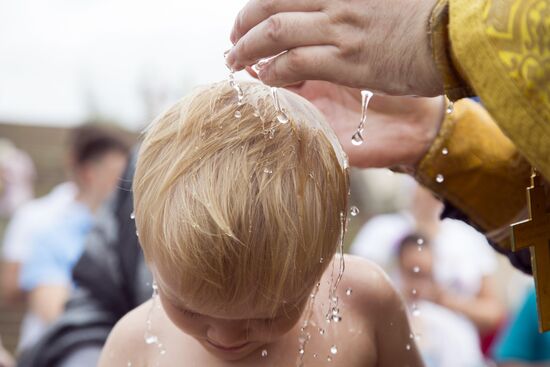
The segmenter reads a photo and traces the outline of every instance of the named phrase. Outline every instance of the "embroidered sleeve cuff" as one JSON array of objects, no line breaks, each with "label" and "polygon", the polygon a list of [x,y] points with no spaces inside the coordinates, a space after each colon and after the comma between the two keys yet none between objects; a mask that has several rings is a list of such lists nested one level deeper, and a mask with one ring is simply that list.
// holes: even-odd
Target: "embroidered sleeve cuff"
[{"label": "embroidered sleeve cuff", "polygon": [[504,136],[483,107],[468,99],[457,101],[454,107],[454,111],[446,116],[439,134],[427,154],[420,163],[416,175],[418,181],[462,211],[491,238],[507,248],[509,233],[508,226],[524,215],[526,206],[525,189],[529,182],[530,165],[518,152],[508,138]]}]

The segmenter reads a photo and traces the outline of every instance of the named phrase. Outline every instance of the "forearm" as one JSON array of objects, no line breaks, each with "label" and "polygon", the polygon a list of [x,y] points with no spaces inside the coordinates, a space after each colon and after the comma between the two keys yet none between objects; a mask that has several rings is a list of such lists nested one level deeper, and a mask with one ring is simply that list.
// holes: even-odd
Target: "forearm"
[{"label": "forearm", "polygon": [[29,295],[29,306],[30,310],[45,322],[49,323],[55,320],[62,314],[65,303],[68,297],[69,292],[68,288],[64,286],[44,285],[45,286],[40,286],[31,291]]}]

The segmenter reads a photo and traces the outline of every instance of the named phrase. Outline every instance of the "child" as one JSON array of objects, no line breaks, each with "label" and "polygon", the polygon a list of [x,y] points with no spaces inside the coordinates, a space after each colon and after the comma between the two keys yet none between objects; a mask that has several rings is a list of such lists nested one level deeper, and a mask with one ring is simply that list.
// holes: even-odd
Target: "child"
[{"label": "child", "polygon": [[244,98],[226,82],[195,91],[171,108],[151,126],[141,147],[134,180],[135,217],[141,244],[158,286],[158,295],[123,318],[111,333],[101,357],[99,367],[130,366],[324,366],[421,366],[422,362],[412,339],[404,305],[384,274],[371,262],[345,256],[345,272],[338,283],[343,258],[335,255],[343,235],[348,205],[348,182],[346,158],[336,138],[318,111],[304,99],[282,89],[272,95],[268,87],[255,83],[243,83]]}]

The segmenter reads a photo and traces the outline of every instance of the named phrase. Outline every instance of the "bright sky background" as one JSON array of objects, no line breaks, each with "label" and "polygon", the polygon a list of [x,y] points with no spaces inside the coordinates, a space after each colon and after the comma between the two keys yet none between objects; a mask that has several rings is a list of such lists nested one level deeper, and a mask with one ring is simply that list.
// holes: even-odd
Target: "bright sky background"
[{"label": "bright sky background", "polygon": [[[131,129],[139,129],[147,123],[150,115],[181,96],[194,85],[223,79],[228,76],[223,61],[223,52],[230,47],[229,33],[236,14],[247,1],[241,0],[0,0],[0,122],[26,123],[69,126],[80,123],[92,114],[116,121]],[[147,107],[146,99],[155,102]]]}]

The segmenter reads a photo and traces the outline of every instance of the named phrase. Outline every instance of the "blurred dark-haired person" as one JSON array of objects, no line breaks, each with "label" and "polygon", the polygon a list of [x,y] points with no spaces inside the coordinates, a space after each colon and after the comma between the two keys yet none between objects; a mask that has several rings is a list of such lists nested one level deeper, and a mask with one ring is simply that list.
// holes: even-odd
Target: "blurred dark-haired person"
[{"label": "blurred dark-haired person", "polygon": [[30,250],[27,259],[23,262],[19,276],[19,286],[28,296],[28,311],[22,329],[19,349],[21,350],[33,345],[43,333],[47,326],[61,314],[66,300],[73,286],[71,272],[83,251],[86,238],[92,228],[104,202],[114,190],[127,162],[129,149],[127,142],[115,130],[93,125],[87,125],[75,129],[71,135],[69,159],[71,179],[76,188],[72,200],[67,200],[50,215],[47,226],[40,226],[29,239]]},{"label": "blurred dark-haired person", "polygon": [[[434,252],[430,243],[425,236],[412,233],[401,240],[396,250],[398,259],[399,281],[401,285],[401,291],[404,296],[410,312],[412,328],[411,342],[416,341],[426,367],[474,367],[485,366],[479,342],[479,336],[473,323],[466,317],[440,304],[440,291],[433,274],[436,253]],[[418,245],[420,238],[424,241],[422,247]]]}]

